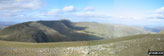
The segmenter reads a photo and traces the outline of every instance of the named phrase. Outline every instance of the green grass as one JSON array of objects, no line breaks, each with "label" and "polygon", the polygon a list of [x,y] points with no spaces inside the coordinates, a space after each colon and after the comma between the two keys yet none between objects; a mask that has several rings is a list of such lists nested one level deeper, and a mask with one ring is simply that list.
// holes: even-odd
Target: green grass
[{"label": "green grass", "polygon": [[50,48],[61,47],[65,47],[78,46],[82,46],[87,45],[87,42],[85,41],[71,42],[61,42],[47,43],[31,43],[23,42],[19,42],[5,41],[0,41],[0,46],[6,46],[19,47],[26,47],[39,48]]},{"label": "green grass", "polygon": [[152,33],[152,32],[144,30],[143,28],[132,26],[121,25],[113,24],[98,23],[88,22],[78,22],[74,24],[77,26],[82,27],[86,27],[86,29],[82,31],[84,31],[86,33],[94,35],[99,36],[105,39],[113,38],[127,36],[133,35],[144,34]]},{"label": "green grass", "polygon": [[47,48],[62,47],[69,47],[82,46],[95,45],[104,44],[118,42],[122,41],[131,40],[143,38],[148,37],[159,36],[157,35],[162,36],[164,36],[164,35],[158,34],[150,34],[152,35],[148,34],[144,34],[146,35],[142,35],[130,36],[124,37],[112,39],[100,40],[85,41],[78,41],[70,42],[72,41],[68,42],[57,42],[43,43],[37,43],[23,42],[19,42],[5,41],[0,41],[0,46],[8,46],[23,47],[27,47],[42,48]]},{"label": "green grass", "polygon": [[[85,41],[67,42],[60,42],[42,43],[38,43],[20,42],[2,41],[0,41],[0,55],[3,56],[37,56],[42,56],[40,55],[47,56],[85,56],[83,55],[92,56],[97,56],[95,55],[102,56],[147,56],[147,53],[148,49],[155,50],[153,51],[163,50],[164,52],[164,35],[160,34],[146,34],[142,35],[128,36],[119,38],[111,39],[101,40]],[[85,52],[89,52],[92,54],[83,53]],[[43,52],[40,52],[41,51]],[[67,54],[69,55],[66,55]]]},{"label": "green grass", "polygon": [[79,28],[84,28],[82,27],[77,27],[73,25],[72,24],[71,22],[67,21],[39,21],[37,22],[26,22],[10,26],[6,28],[1,31],[0,32],[0,40],[11,41],[26,42],[40,42],[38,43],[45,42],[55,42],[70,41],[79,41],[94,40],[98,40],[103,38],[98,38],[100,37],[96,36],[90,34],[77,32]]}]

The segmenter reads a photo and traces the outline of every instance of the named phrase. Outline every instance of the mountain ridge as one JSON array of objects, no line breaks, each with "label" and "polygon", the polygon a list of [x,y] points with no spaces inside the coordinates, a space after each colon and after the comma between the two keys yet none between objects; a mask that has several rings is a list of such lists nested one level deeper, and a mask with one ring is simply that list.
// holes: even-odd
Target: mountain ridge
[{"label": "mountain ridge", "polygon": [[143,28],[138,27],[134,26],[130,26],[115,24],[100,23],[92,22],[94,23],[90,22],[78,22],[74,24],[77,26],[84,27],[88,27],[83,31],[87,33],[89,32],[91,34],[95,34],[93,35],[105,37],[105,39],[112,38],[120,37],[125,36],[133,35],[144,34],[156,34],[154,32],[148,31]]},{"label": "mountain ridge", "polygon": [[105,24],[93,22],[72,22],[68,20],[64,20],[48,21],[41,21],[43,20],[39,21],[33,22],[35,21],[26,22],[14,25],[7,27],[4,29],[0,31],[0,40],[14,41],[27,42],[39,42],[37,43],[44,42],[53,42],[70,41],[84,41],[93,40],[108,39],[120,37],[133,35],[144,34],[152,33],[150,32],[146,31],[140,28],[128,26],[120,25],[109,24]]},{"label": "mountain ridge", "polygon": [[101,39],[96,36],[90,35],[89,34],[74,32],[77,31],[73,29],[73,26],[70,26],[73,23],[67,23],[70,24],[69,27],[67,27],[69,26],[64,24],[66,23],[62,23],[64,22],[62,21],[67,22],[67,20],[62,20],[60,21],[43,21],[31,22],[27,22],[19,24],[14,25],[6,28],[4,30],[0,31],[0,38],[1,40],[16,41],[34,42],[51,42],[66,41],[79,41],[92,40],[96,40]]},{"label": "mountain ridge", "polygon": [[161,29],[160,34],[164,34],[164,30],[162,30]]}]

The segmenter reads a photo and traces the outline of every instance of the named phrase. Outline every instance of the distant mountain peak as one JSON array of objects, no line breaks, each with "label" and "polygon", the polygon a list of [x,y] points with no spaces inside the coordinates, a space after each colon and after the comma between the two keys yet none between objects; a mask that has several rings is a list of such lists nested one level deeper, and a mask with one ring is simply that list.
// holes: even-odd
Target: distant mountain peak
[{"label": "distant mountain peak", "polygon": [[164,30],[163,29],[160,33],[160,34],[164,34]]},{"label": "distant mountain peak", "polygon": [[148,31],[145,31],[144,29],[131,26],[119,25],[116,26],[115,24],[107,24],[91,22],[72,22],[68,20],[59,20],[53,21],[55,20],[46,21],[40,20],[42,21],[34,21],[26,22],[18,24],[17,24],[7,27],[4,29],[0,31],[0,40],[14,41],[29,42],[53,42],[70,41],[83,41],[94,40],[107,39],[126,36],[132,35],[145,34],[152,33]]},{"label": "distant mountain peak", "polygon": [[2,40],[15,41],[34,42],[52,42],[67,41],[78,41],[91,40],[95,40],[102,39],[96,36],[84,33],[80,33],[76,31],[79,29],[84,27],[78,27],[73,25],[71,21],[65,20],[60,20],[58,21],[44,21],[30,22],[26,22],[10,26],[6,28],[1,31],[0,32],[0,39]]}]

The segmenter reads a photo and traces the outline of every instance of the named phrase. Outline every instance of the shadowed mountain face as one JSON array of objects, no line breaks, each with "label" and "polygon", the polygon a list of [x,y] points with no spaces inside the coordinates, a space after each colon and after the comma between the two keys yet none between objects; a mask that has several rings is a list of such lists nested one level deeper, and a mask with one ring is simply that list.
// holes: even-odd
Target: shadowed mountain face
[{"label": "shadowed mountain face", "polygon": [[19,24],[14,25],[6,28],[4,30],[0,31],[0,39],[3,40],[14,41],[29,42],[52,42],[67,41],[78,41],[93,40],[98,40],[102,38],[97,38],[99,37],[91,35],[84,33],[77,32],[78,30],[82,30],[86,28],[84,27],[77,27],[73,25],[72,24],[70,21],[66,20],[62,20],[60,21],[45,21],[31,22],[27,22]]},{"label": "shadowed mountain face", "polygon": [[46,21],[28,22],[22,23],[11,26],[8,27],[0,31],[0,40],[14,41],[29,42],[53,42],[70,41],[81,41],[94,40],[107,39],[119,37],[132,35],[145,34],[152,33],[147,31],[146,31],[141,28],[129,26],[120,25],[110,24],[95,23],[91,22],[79,22],[73,23],[68,20],[61,20],[57,21]]}]

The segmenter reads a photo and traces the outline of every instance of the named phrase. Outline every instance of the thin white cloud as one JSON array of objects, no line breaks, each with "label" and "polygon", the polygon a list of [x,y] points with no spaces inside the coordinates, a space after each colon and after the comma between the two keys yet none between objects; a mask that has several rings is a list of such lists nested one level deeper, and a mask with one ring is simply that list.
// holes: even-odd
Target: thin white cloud
[{"label": "thin white cloud", "polygon": [[0,11],[11,12],[16,12],[28,10],[32,10],[40,8],[41,4],[42,4],[42,0],[0,0]]},{"label": "thin white cloud", "polygon": [[156,19],[164,19],[164,7],[162,7],[160,8],[155,10],[154,13],[153,13],[147,18]]},{"label": "thin white cloud", "polygon": [[78,17],[86,18],[97,19],[103,19],[101,20],[106,19],[112,17],[109,15],[107,15],[95,12],[85,12],[83,13],[78,13],[72,14]]},{"label": "thin white cloud", "polygon": [[84,8],[85,11],[94,11],[95,9],[94,8],[89,6],[89,7]]},{"label": "thin white cloud", "polygon": [[21,15],[29,14],[27,13],[23,13],[26,12],[33,10],[39,9],[43,3],[43,0],[0,0],[0,18],[8,18],[21,17],[25,17]]},{"label": "thin white cloud", "polygon": [[63,12],[58,9],[54,9],[50,11],[46,14],[53,16],[57,15],[62,13]]},{"label": "thin white cloud", "polygon": [[162,8],[156,10],[157,13],[164,14],[164,7],[160,7]]},{"label": "thin white cloud", "polygon": [[66,6],[62,9],[53,9],[45,13],[43,13],[43,15],[48,16],[60,16],[66,14],[70,14],[70,12],[75,12],[77,10],[73,7],[75,6]]},{"label": "thin white cloud", "polygon": [[73,12],[77,10],[73,7],[75,6],[67,6],[62,9],[64,12]]}]

